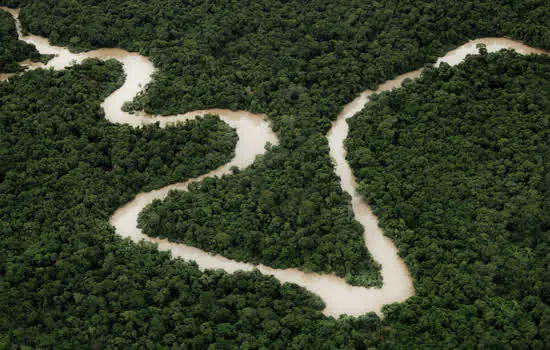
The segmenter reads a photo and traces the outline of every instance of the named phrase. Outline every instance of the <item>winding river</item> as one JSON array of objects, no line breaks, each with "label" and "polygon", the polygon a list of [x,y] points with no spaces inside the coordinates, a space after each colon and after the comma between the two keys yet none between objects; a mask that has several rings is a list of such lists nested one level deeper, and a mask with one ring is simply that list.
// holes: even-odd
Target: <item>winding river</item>
[{"label": "winding river", "polygon": [[[149,192],[138,194],[134,199],[118,209],[109,220],[120,236],[129,238],[136,242],[143,240],[157,243],[160,250],[170,250],[173,256],[196,261],[200,269],[222,269],[229,273],[239,270],[251,271],[257,269],[264,274],[274,276],[282,282],[295,283],[320,296],[326,304],[324,315],[337,317],[342,314],[356,316],[375,311],[381,317],[381,308],[386,304],[404,301],[414,295],[413,282],[407,268],[398,255],[398,250],[390,239],[384,236],[375,217],[368,206],[355,191],[357,184],[347,161],[344,143],[348,133],[347,119],[363,109],[371,94],[398,88],[405,79],[419,77],[423,69],[401,75],[380,85],[376,91],[366,90],[342,109],[327,136],[331,155],[335,162],[335,171],[340,178],[342,188],[351,195],[353,212],[356,218],[364,227],[364,239],[367,248],[380,265],[384,284],[382,288],[370,288],[349,286],[342,278],[327,274],[305,273],[296,269],[275,269],[262,265],[254,265],[236,261],[179,243],[174,243],[146,236],[136,227],[138,215],[144,207],[155,199],[164,199],[170,190],[186,190],[189,184],[209,177],[230,174],[233,166],[244,168],[252,164],[257,156],[264,153],[266,143],[277,144],[278,140],[265,115],[246,112],[215,109],[195,111],[180,115],[164,117],[146,115],[142,113],[130,114],[121,110],[123,103],[130,100],[145,88],[151,81],[155,68],[147,58],[138,54],[119,49],[101,49],[75,55],[65,48],[50,45],[48,39],[36,36],[23,36],[18,18],[19,10],[0,7],[11,14],[15,19],[20,40],[34,44],[40,53],[57,55],[47,64],[24,62],[28,69],[45,68],[62,69],[88,58],[108,59],[113,58],[119,60],[123,65],[126,76],[123,86],[111,94],[102,104],[107,119],[113,123],[128,124],[136,127],[146,124],[159,122],[161,126],[185,121],[209,113],[219,115],[221,119],[235,129],[239,137],[234,158],[228,163],[200,177]],[[523,54],[550,54],[506,38],[484,38],[471,41],[440,58],[435,65],[446,62],[452,65],[459,63],[469,54],[477,54],[477,44],[485,44],[489,52],[506,48],[514,49]],[[0,80],[7,80],[10,74],[0,75]]]}]

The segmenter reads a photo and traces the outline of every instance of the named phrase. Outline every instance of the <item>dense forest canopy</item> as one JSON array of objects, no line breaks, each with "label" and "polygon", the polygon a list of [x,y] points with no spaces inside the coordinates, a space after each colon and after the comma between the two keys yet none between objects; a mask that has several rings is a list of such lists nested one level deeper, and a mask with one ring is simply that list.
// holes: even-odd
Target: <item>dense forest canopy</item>
[{"label": "dense forest canopy", "polygon": [[[75,215],[89,215],[88,211],[101,213],[100,217],[104,218],[140,190],[150,189],[200,175],[232,159],[237,134],[216,117],[211,116],[176,127],[161,129],[156,125],[135,129],[121,125],[112,125],[105,120],[98,103],[123,80],[121,66],[115,61],[88,63],[70,70],[66,73],[33,71],[19,77],[11,77],[11,83],[0,83],[1,96],[0,180],[4,234],[1,238],[11,240],[24,250],[26,240],[32,242],[41,231],[41,225],[71,225]],[[16,256],[20,250],[10,250],[1,255],[4,262]],[[118,186],[116,192],[108,188]],[[27,232],[23,237],[19,237],[20,232]]]},{"label": "dense forest canopy", "polygon": [[238,260],[249,261],[279,268],[297,267],[307,271],[332,272],[347,279],[348,283],[367,286],[382,285],[377,265],[365,249],[362,226],[353,219],[348,196],[340,188],[329,158],[326,140],[320,136],[315,138],[311,137],[292,152],[280,147],[274,148],[251,167],[221,179],[207,179],[201,183],[190,185],[190,192],[172,192],[165,201],[156,201],[140,213],[139,224],[146,234],[185,243]]},{"label": "dense forest canopy", "polygon": [[48,37],[54,43],[80,50],[102,47],[120,47],[145,54],[160,68],[154,82],[143,97],[132,107],[156,113],[171,114],[208,107],[215,107],[267,112],[272,115],[298,115],[306,117],[326,130],[329,119],[334,119],[340,108],[358,92],[384,81],[398,74],[410,71],[434,60],[449,49],[472,38],[487,36],[509,36],[538,47],[550,48],[550,2],[543,0],[485,0],[471,1],[381,0],[377,1],[349,0],[276,1],[270,0],[221,1],[137,0],[43,0],[28,1],[21,14],[24,25],[33,33]]},{"label": "dense forest canopy", "polygon": [[[0,86],[0,291],[0,347],[164,347],[321,348],[546,348],[550,347],[548,193],[550,62],[545,58],[525,58],[509,53],[472,58],[461,67],[429,70],[420,81],[381,97],[350,125],[349,156],[364,193],[384,226],[384,232],[395,240],[414,276],[417,295],[404,304],[387,306],[384,322],[374,315],[336,320],[322,316],[320,300],[303,290],[254,273],[199,272],[195,265],[176,260],[146,244],[135,245],[116,237],[107,222],[109,214],[137,193],[204,173],[230,160],[236,138],[229,128],[212,116],[176,128],[160,129],[155,126],[139,129],[111,125],[104,120],[98,103],[122,81],[122,71],[116,62],[89,62],[64,72],[33,71]],[[341,107],[359,91],[431,61],[448,49],[474,37],[507,35],[545,49],[550,47],[550,3],[544,0],[418,1],[282,1],[0,0],[0,5],[23,6],[22,23],[30,31],[77,50],[118,46],[148,55],[160,69],[148,91],[127,108],[167,114],[208,107],[240,108],[268,113],[282,141],[252,167],[222,179],[205,181],[188,194],[175,194],[149,211],[183,207],[188,211],[174,221],[191,220],[207,234],[216,234],[220,227],[237,221],[246,227],[258,224],[262,231],[251,237],[234,227],[236,241],[212,249],[245,259],[348,274],[355,284],[379,284],[376,266],[360,242],[360,230],[349,209],[349,197],[340,190],[323,135]],[[284,232],[299,243],[263,255],[254,244],[271,239],[277,225],[292,228]],[[198,202],[198,209],[217,210],[210,228],[187,208],[190,200]],[[308,249],[310,238],[335,240],[332,247]],[[250,210],[244,216],[231,209],[231,197]],[[344,268],[329,261],[345,262]]]},{"label": "dense forest canopy", "polygon": [[[279,267],[298,267],[305,270],[335,272],[355,284],[374,285],[381,283],[377,268],[363,244],[361,232],[349,208],[349,197],[341,191],[332,167],[324,134],[342,106],[361,90],[430,62],[447,50],[473,37],[493,35],[510,35],[542,47],[549,47],[548,33],[539,26],[550,26],[548,17],[544,15],[550,6],[540,1],[531,3],[482,1],[463,3],[451,1],[331,1],[177,1],[47,0],[43,1],[25,1],[21,14],[24,27],[33,33],[47,36],[53,43],[68,46],[76,50],[117,46],[149,56],[159,69],[147,92],[126,107],[151,113],[172,114],[209,107],[238,108],[256,112],[267,112],[280,135],[281,145],[265,156],[267,166],[258,165],[239,178],[216,180],[208,189],[219,191],[216,196],[183,195],[214,216],[206,222],[197,220],[201,210],[183,211],[174,206],[179,216],[175,221],[193,220],[193,229],[201,229],[203,241],[188,234],[188,228],[165,226],[174,219],[164,220],[162,225],[147,228],[148,233],[179,239],[209,250],[237,258]],[[259,193],[276,193],[272,206],[260,203]],[[314,204],[308,214],[295,209],[306,199]],[[270,242],[279,237],[279,231],[283,237],[293,237],[280,246]],[[226,232],[225,227],[230,221],[240,225],[231,233]],[[247,215],[235,209],[237,205],[247,205]],[[249,234],[249,227],[261,228],[260,234]],[[228,197],[235,198],[234,209],[227,205]],[[520,31],[528,18],[529,33]],[[245,178],[253,178],[249,186],[240,182]]]},{"label": "dense forest canopy", "polygon": [[62,72],[37,70],[0,84],[0,291],[0,348],[18,347],[70,349],[93,346],[121,348],[182,345],[195,348],[204,348],[213,343],[228,346],[235,344],[251,347],[297,343],[296,347],[322,341],[308,335],[327,326],[341,334],[335,346],[362,344],[364,338],[351,334],[356,324],[377,329],[377,316],[335,324],[325,320],[319,310],[323,305],[319,299],[292,285],[281,285],[273,278],[254,273],[227,274],[220,272],[201,273],[194,264],[170,259],[169,253],[160,253],[150,244],[135,245],[116,236],[107,221],[109,214],[138,192],[202,174],[226,162],[231,158],[236,139],[235,133],[216,117],[209,116],[179,126],[162,129],[155,125],[138,129],[106,122],[99,102],[121,84],[122,70],[116,61],[89,61]]},{"label": "dense forest canopy", "polygon": [[488,348],[512,347],[541,349],[550,347],[550,191],[550,58],[543,56],[524,57],[511,51],[472,57],[455,69],[443,64],[440,69],[427,69],[420,80],[409,82],[404,88],[377,96],[361,113],[350,121],[350,134],[347,142],[348,158],[358,178],[360,191],[371,204],[386,234],[395,240],[414,278],[417,295],[409,302],[391,307],[386,322],[394,327],[397,344],[406,339],[417,346],[440,343],[440,347],[453,348],[459,343],[465,348],[475,348],[478,344]]},{"label": "dense forest canopy", "polygon": [[19,41],[13,17],[9,14],[0,10],[0,73],[13,73],[21,71],[22,67],[18,63],[26,59],[30,59],[33,61],[47,61],[48,57],[46,56],[40,55],[34,46],[21,41]]},{"label": "dense forest canopy", "polygon": [[[234,134],[214,116],[171,129],[136,129],[108,124],[103,118],[98,102],[121,82],[121,71],[118,63],[90,61],[63,72],[33,71],[0,86],[1,178],[0,185],[1,261],[0,344],[7,348],[22,345],[45,348],[163,346],[202,348],[215,343],[217,347],[336,348],[379,349],[505,347],[544,349],[550,344],[550,311],[548,305],[548,211],[550,203],[548,190],[549,128],[550,105],[545,97],[550,91],[550,59],[505,53],[471,58],[461,67],[428,70],[419,82],[409,82],[406,88],[382,95],[351,123],[350,157],[365,193],[386,231],[397,241],[415,278],[417,295],[403,304],[387,306],[384,322],[372,314],[357,318],[326,319],[319,311],[322,302],[303,290],[254,273],[201,272],[192,264],[176,260],[147,244],[135,245],[116,236],[107,222],[109,213],[139,191],[174,181],[173,174],[157,177],[159,161],[152,161],[165,142],[181,139],[180,149],[194,142],[193,134],[202,130],[201,145],[188,161],[179,160],[189,172],[206,172],[202,154],[220,152],[220,162],[228,161],[234,142]],[[227,137],[225,151],[214,149],[221,137]],[[410,212],[420,213],[418,222],[411,221]],[[161,163],[178,159],[174,153]],[[133,163],[144,158],[141,170]]]},{"label": "dense forest canopy", "polygon": [[[265,158],[269,167],[259,165],[242,175],[256,180],[245,186],[238,179],[217,180],[210,187],[224,190],[225,196],[201,196],[201,210],[220,207],[220,198],[234,197],[249,208],[247,216],[223,204],[208,225],[195,220],[193,228],[200,228],[207,238],[202,243],[183,232],[181,228],[157,226],[156,230],[169,229],[162,234],[240,259],[283,267],[297,267],[307,270],[334,272],[355,284],[375,285],[380,283],[380,276],[362,241],[361,232],[349,208],[349,198],[341,191],[326,150],[327,145],[323,135],[343,104],[359,91],[401,73],[434,61],[436,56],[471,37],[507,34],[541,46],[548,46],[547,32],[540,30],[550,20],[542,14],[550,8],[547,4],[536,2],[527,4],[487,1],[458,4],[454,2],[350,1],[190,1],[45,1],[21,1],[23,26],[31,32],[46,36],[55,44],[66,45],[76,50],[118,46],[147,55],[160,68],[147,92],[126,107],[152,113],[171,114],[209,107],[239,108],[269,113],[282,140],[276,154],[268,153]],[[278,195],[271,207],[259,203],[258,193]],[[295,209],[307,198],[313,205],[308,215]],[[270,242],[280,235],[293,238],[282,246],[273,246]],[[228,222],[240,223],[229,238],[224,230]],[[529,18],[529,34],[519,31],[525,18]],[[261,228],[261,234],[250,235],[247,227]],[[187,211],[178,221],[193,219]],[[183,195],[195,202],[198,196]],[[153,228],[148,228],[149,233],[158,235]],[[314,176],[315,171],[322,175],[320,179]],[[272,246],[264,254],[266,244]]]},{"label": "dense forest canopy", "polygon": [[[265,161],[239,177],[248,183],[237,185],[229,177],[222,181],[232,181],[226,185],[217,185],[215,179],[212,186],[220,189],[224,186],[225,198],[232,198],[231,210],[227,204],[212,213],[211,208],[220,207],[219,200],[211,194],[207,195],[202,202],[193,204],[195,215],[209,213],[208,230],[199,221],[193,227],[193,235],[201,238],[201,242],[187,238],[185,242],[212,252],[219,252],[234,258],[281,268],[294,267],[307,271],[316,271],[333,273],[346,278],[349,283],[357,285],[380,285],[381,279],[378,266],[370,256],[364,244],[361,228],[355,220],[349,206],[349,198],[340,188],[329,157],[327,144],[323,135],[316,134],[305,140],[292,119],[278,129],[283,140],[282,147],[273,147],[273,153],[266,155]],[[257,194],[259,193],[277,195],[268,206]],[[152,234],[178,238],[165,227],[167,232],[147,232]],[[186,220],[183,218],[168,218],[169,222]],[[246,214],[238,208],[248,207]],[[249,231],[254,226],[254,235]]]}]

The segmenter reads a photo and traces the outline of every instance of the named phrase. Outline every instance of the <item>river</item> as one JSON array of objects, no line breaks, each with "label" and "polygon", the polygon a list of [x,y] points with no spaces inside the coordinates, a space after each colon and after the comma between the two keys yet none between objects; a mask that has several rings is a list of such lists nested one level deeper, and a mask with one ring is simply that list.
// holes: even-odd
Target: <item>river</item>
[{"label": "river", "polygon": [[[155,67],[146,57],[120,49],[102,49],[75,54],[65,48],[50,45],[46,38],[35,36],[23,36],[18,18],[19,10],[0,7],[10,13],[15,18],[20,40],[34,44],[41,54],[53,54],[57,56],[46,64],[25,62],[29,69],[44,68],[62,69],[88,58],[108,59],[115,58],[123,64],[126,79],[123,86],[108,96],[102,104],[107,119],[113,123],[128,124],[137,127],[141,125],[158,122],[163,126],[188,120],[207,113],[219,115],[221,119],[236,130],[239,138],[233,159],[228,163],[200,177],[152,191],[138,194],[134,199],[118,209],[111,217],[110,222],[120,236],[129,238],[136,242],[143,240],[157,243],[160,250],[171,250],[172,256],[196,261],[200,269],[222,269],[229,273],[239,270],[251,271],[257,269],[264,274],[274,276],[282,282],[295,283],[320,296],[326,304],[324,315],[337,317],[342,314],[357,316],[373,311],[382,317],[381,308],[386,304],[404,301],[414,295],[413,281],[392,240],[383,235],[376,218],[368,206],[356,192],[357,184],[346,158],[344,142],[348,134],[347,120],[363,109],[372,94],[399,88],[404,80],[417,78],[421,75],[422,69],[401,75],[380,85],[376,91],[366,90],[343,108],[327,135],[331,156],[335,162],[335,170],[341,181],[342,188],[351,195],[353,212],[356,218],[364,228],[364,239],[366,247],[381,266],[381,273],[384,283],[382,288],[370,288],[350,286],[341,278],[328,274],[307,273],[294,269],[275,269],[262,265],[254,265],[236,261],[179,243],[174,243],[146,236],[137,227],[137,218],[142,209],[155,199],[164,199],[170,190],[186,190],[189,184],[209,177],[230,174],[233,166],[244,168],[252,164],[257,156],[264,153],[266,143],[277,144],[278,140],[264,114],[254,114],[244,111],[234,111],[219,109],[200,110],[173,116],[151,116],[144,113],[130,114],[120,110],[125,101],[129,101],[139,93],[151,82]],[[514,49],[523,54],[550,54],[506,38],[483,38],[469,42],[441,57],[436,64],[443,62],[453,65],[459,63],[469,54],[477,54],[477,44],[485,44],[489,52],[507,48]],[[0,75],[0,80],[8,79],[10,75]]]}]

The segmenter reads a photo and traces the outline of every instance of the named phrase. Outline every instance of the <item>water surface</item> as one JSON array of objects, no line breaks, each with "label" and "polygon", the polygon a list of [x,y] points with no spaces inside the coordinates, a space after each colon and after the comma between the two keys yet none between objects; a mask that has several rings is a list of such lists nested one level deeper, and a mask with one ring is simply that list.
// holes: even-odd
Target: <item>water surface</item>
[{"label": "water surface", "polygon": [[[222,269],[229,273],[241,270],[250,271],[257,269],[264,274],[274,276],[282,282],[295,283],[320,296],[326,304],[324,315],[337,316],[344,314],[356,316],[375,311],[381,317],[381,308],[386,304],[404,301],[414,295],[413,281],[392,240],[384,235],[369,207],[356,192],[357,184],[346,158],[344,142],[348,134],[347,120],[363,109],[373,93],[399,88],[404,80],[418,78],[422,69],[405,74],[381,84],[376,91],[366,90],[343,108],[327,135],[331,156],[335,162],[335,171],[340,178],[342,188],[351,195],[353,212],[356,218],[364,228],[364,240],[367,248],[381,267],[381,273],[384,283],[382,288],[351,287],[341,278],[328,274],[307,273],[294,269],[275,269],[262,265],[254,265],[236,261],[183,244],[145,236],[137,226],[137,217],[144,207],[156,199],[165,199],[170,190],[186,190],[190,183],[209,177],[230,174],[233,166],[244,168],[252,164],[256,156],[264,153],[266,143],[277,144],[278,140],[264,114],[254,114],[244,111],[233,111],[221,109],[200,110],[179,115],[163,117],[148,115],[144,113],[130,114],[120,110],[124,103],[131,100],[151,82],[155,67],[146,57],[120,49],[102,49],[75,54],[65,48],[50,45],[46,38],[35,36],[22,36],[18,9],[0,8],[9,11],[15,19],[20,39],[35,45],[41,54],[53,54],[57,56],[46,64],[25,62],[29,69],[44,68],[62,69],[88,58],[108,59],[115,58],[123,64],[126,79],[122,87],[114,92],[102,103],[107,119],[113,123],[126,124],[136,127],[146,124],[159,122],[161,126],[185,121],[209,113],[219,115],[221,119],[236,130],[239,138],[233,159],[228,163],[200,177],[152,191],[138,194],[134,199],[118,209],[111,217],[110,222],[116,229],[116,233],[137,242],[143,240],[157,243],[160,250],[170,250],[173,256],[196,261],[200,269]],[[452,65],[459,63],[469,54],[477,54],[477,44],[485,44],[490,52],[508,47],[524,54],[534,53],[549,54],[506,38],[484,38],[471,41],[441,57],[436,63],[446,62]],[[12,75],[0,75],[0,79],[4,80]]]}]

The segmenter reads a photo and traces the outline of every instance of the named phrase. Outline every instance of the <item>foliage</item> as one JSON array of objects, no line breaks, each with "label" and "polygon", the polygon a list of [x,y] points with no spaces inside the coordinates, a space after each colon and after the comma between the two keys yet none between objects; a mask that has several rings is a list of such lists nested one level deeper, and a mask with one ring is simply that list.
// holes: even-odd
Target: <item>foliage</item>
[{"label": "foliage", "polygon": [[18,40],[18,38],[14,20],[11,15],[4,11],[0,10],[0,73],[13,73],[21,71],[21,68],[18,63],[28,58],[34,61],[40,61],[44,62],[48,60],[48,56],[40,55],[34,46]]},{"label": "foliage", "polygon": [[216,117],[210,116],[175,127],[161,129],[155,125],[140,129],[110,124],[104,119],[98,103],[121,83],[122,71],[119,63],[90,61],[63,72],[33,71],[1,84],[0,157],[1,289],[0,310],[1,347],[21,345],[36,347],[72,348],[93,344],[109,347],[122,347],[132,344],[187,344],[198,348],[217,341],[221,344],[234,342],[259,344],[280,341],[281,333],[287,338],[306,325],[293,321],[293,315],[304,314],[304,322],[323,318],[317,309],[323,305],[318,299],[291,285],[281,285],[274,279],[255,273],[228,275],[218,272],[200,273],[194,264],[171,260],[168,253],[160,253],[149,244],[134,245],[117,237],[107,222],[109,214],[138,192],[204,173],[228,161],[235,145],[236,134]]},{"label": "foliage", "polygon": [[[65,73],[31,72],[9,84],[0,84],[0,291],[0,347],[75,348],[93,346],[112,348],[144,347],[343,348],[550,348],[548,298],[548,172],[544,172],[548,158],[548,63],[541,59],[491,55],[454,69],[429,70],[422,82],[382,97],[351,125],[350,158],[365,195],[373,205],[386,233],[396,240],[414,276],[417,295],[404,304],[387,306],[383,324],[373,315],[335,320],[321,316],[319,300],[303,291],[256,274],[223,275],[218,272],[200,273],[194,265],[172,260],[149,245],[136,246],[117,238],[107,223],[108,215],[136,193],[204,172],[228,160],[234,138],[227,131],[223,149],[214,149],[224,125],[208,118],[188,125],[205,131],[195,143],[208,146],[177,164],[169,164],[178,151],[159,161],[154,159],[171,147],[183,131],[154,128],[139,131],[103,122],[99,106],[100,97],[112,90],[121,70],[112,63],[83,65]],[[343,228],[346,238],[358,234],[348,209],[347,196],[340,192],[333,172],[320,179],[310,169],[328,171],[330,164],[323,135],[341,107],[361,90],[435,60],[437,56],[467,40],[483,36],[510,36],[539,47],[550,48],[549,2],[541,0],[419,1],[386,0],[286,1],[0,0],[2,5],[27,5],[22,12],[23,25],[30,31],[77,50],[118,46],[148,55],[160,69],[149,89],[128,107],[166,115],[212,106],[268,112],[282,141],[245,173],[254,181],[238,200],[259,209],[258,192],[277,189],[321,199],[309,228],[323,222],[321,215],[331,214]],[[201,207],[212,208],[230,198],[204,198],[201,186],[219,194],[234,195],[246,176],[237,176],[207,182],[182,197],[200,200]],[[297,207],[293,198],[276,198],[280,207],[252,212],[242,222],[248,225]],[[455,139],[440,137],[460,131],[436,123],[448,120],[462,127],[457,117],[467,114],[469,123]],[[299,212],[281,218],[288,224],[302,220]],[[390,112],[378,115],[374,110],[392,100]],[[229,220],[234,213],[224,208],[216,220]],[[205,165],[202,160],[215,151],[220,157]],[[402,93],[416,104],[393,100]],[[414,90],[417,84],[424,84],[428,95]],[[413,113],[422,123],[406,123]],[[394,138],[408,147],[392,147]],[[253,241],[236,232],[245,245]],[[370,114],[380,123],[364,122]],[[376,144],[376,153],[363,145]],[[173,174],[180,164],[183,173]],[[407,153],[421,148],[423,153]]]},{"label": "foliage", "polygon": [[[279,194],[278,205],[241,215],[222,206],[214,220],[195,222],[205,235],[196,240],[174,224],[164,234],[181,240],[240,259],[349,275],[351,283],[368,285],[381,283],[377,268],[363,245],[360,229],[349,211],[349,198],[337,189],[338,183],[332,171],[325,180],[318,181],[309,169],[330,169],[332,164],[321,139],[343,104],[351,99],[357,92],[429,62],[452,47],[476,36],[512,35],[544,48],[550,45],[547,30],[550,17],[542,15],[550,6],[536,1],[528,4],[503,1],[458,2],[454,1],[394,1],[365,2],[360,0],[266,1],[177,1],[48,0],[31,2],[21,10],[23,23],[31,32],[46,36],[54,43],[68,46],[75,50],[118,46],[147,55],[159,69],[147,91],[126,107],[151,113],[170,114],[211,107],[267,112],[283,139],[279,152],[290,161],[269,161],[277,170],[259,166],[245,173],[256,180],[254,187],[244,188],[232,179],[215,181],[209,188],[223,188],[227,195],[239,198],[253,209],[259,208],[258,194],[265,190],[275,193],[292,193],[322,199],[306,224],[295,225],[301,214],[295,210],[295,199]],[[285,235],[294,237],[276,248],[269,241],[279,237],[276,227],[286,225]],[[215,208],[223,197],[220,191],[218,198],[202,195],[201,209]],[[226,232],[227,222],[240,222],[243,227]],[[191,219],[187,210],[184,216],[163,221],[163,223]],[[250,235],[247,228],[258,226],[262,229],[260,235]],[[329,232],[325,222],[334,222],[336,230]],[[298,131],[284,133],[290,123]],[[147,228],[150,234],[167,227]],[[352,246],[343,251],[353,237],[358,238]],[[330,259],[320,260],[320,253],[328,254]],[[270,246],[264,255],[261,247]],[[322,241],[316,245],[311,238]],[[294,242],[301,239],[302,243],[295,246]],[[192,195],[182,195],[191,200]]]},{"label": "foliage", "polygon": [[12,8],[18,8],[27,5],[31,0],[2,0],[0,3],[2,6],[6,6]]},{"label": "foliage", "polygon": [[347,141],[348,158],[360,183],[359,189],[371,204],[386,234],[394,239],[415,280],[416,296],[406,303],[389,307],[386,322],[394,329],[386,343],[391,347],[408,340],[409,348],[429,346],[441,348],[528,348],[541,349],[550,347],[550,158],[550,64],[550,58],[543,56],[523,57],[509,50],[500,53],[472,57],[454,69],[447,65],[426,71],[420,80],[410,82],[402,89],[376,96],[359,115],[350,120],[350,135]]},{"label": "foliage", "polygon": [[379,319],[373,314],[338,322],[324,317],[318,310],[324,306],[319,298],[292,284],[281,285],[275,278],[263,276],[259,272],[228,274],[218,271],[200,272],[195,264],[176,259],[146,243],[134,244],[117,236],[107,221],[112,212],[139,192],[205,173],[230,160],[237,135],[215,116],[209,116],[174,127],[161,129],[156,125],[135,129],[125,125],[111,125],[104,118],[99,102],[122,83],[122,68],[116,61],[103,62],[91,60],[61,72],[40,70],[32,71],[0,84],[0,291],[0,348],[54,348],[58,349],[91,348],[206,348],[210,346],[225,348],[303,348],[309,346],[352,349],[365,347],[375,341],[368,332],[379,332]]},{"label": "foliage", "polygon": [[151,236],[165,237],[236,259],[261,263],[278,268],[297,267],[307,271],[335,272],[339,276],[346,277],[349,283],[363,285],[382,285],[377,265],[366,251],[360,224],[353,220],[348,195],[341,190],[328,157],[328,146],[323,136],[309,138],[291,151],[284,147],[275,147],[268,149],[268,153],[256,161],[252,167],[220,179],[210,179],[191,185],[188,192],[171,192],[166,200],[154,202],[143,210],[138,221],[145,233]]},{"label": "foliage", "polygon": [[277,1],[269,0],[222,1],[138,0],[44,0],[32,2],[22,10],[23,23],[33,33],[48,37],[54,43],[80,50],[102,47],[120,47],[145,54],[160,68],[147,92],[133,107],[155,113],[172,114],[208,107],[215,107],[267,112],[271,115],[301,115],[312,119],[325,131],[342,106],[358,92],[405,72],[418,68],[468,39],[484,36],[510,36],[539,47],[550,48],[550,3],[546,1],[492,0],[469,1],[385,0],[376,1],[348,0]]}]

